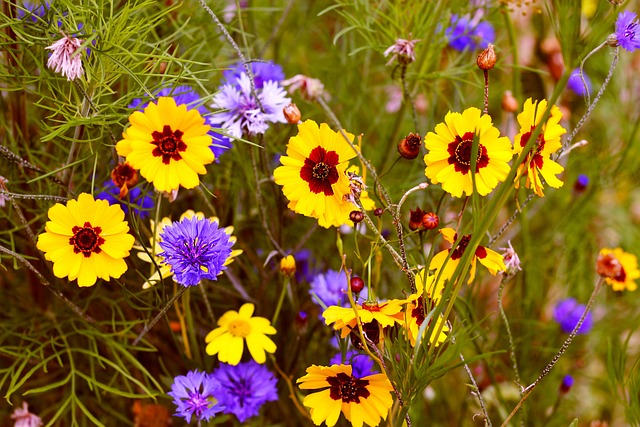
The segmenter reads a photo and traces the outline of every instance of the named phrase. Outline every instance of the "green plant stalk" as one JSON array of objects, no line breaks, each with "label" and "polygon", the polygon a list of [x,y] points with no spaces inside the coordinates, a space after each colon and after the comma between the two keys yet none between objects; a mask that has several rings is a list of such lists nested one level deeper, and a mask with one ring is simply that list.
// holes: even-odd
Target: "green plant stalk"
[{"label": "green plant stalk", "polygon": [[283,303],[285,295],[286,295],[287,289],[290,283],[290,279],[289,276],[285,275],[284,276],[283,284],[282,288],[276,308],[271,321],[271,325],[275,325],[278,319]]},{"label": "green plant stalk", "polygon": [[[85,125],[81,124],[75,127],[72,143],[69,152],[66,164],[72,166],[64,170],[63,174],[62,181],[66,183],[69,191],[71,191],[73,184],[73,176],[75,167],[74,163],[78,156],[80,149],[78,142],[82,137],[84,133]],[[89,90],[89,96],[83,96],[83,100],[81,106],[81,111],[80,115],[84,118],[88,116],[91,105],[92,90]]]}]

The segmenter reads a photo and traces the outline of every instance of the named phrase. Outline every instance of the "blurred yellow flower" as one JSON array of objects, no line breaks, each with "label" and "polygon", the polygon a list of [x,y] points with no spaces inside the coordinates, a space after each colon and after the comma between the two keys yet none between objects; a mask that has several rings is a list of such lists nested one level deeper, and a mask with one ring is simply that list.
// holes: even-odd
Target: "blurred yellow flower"
[{"label": "blurred yellow flower", "polygon": [[612,249],[606,248],[602,248],[599,254],[596,266],[597,272],[605,278],[605,282],[610,285],[614,291],[622,291],[626,290],[633,291],[637,289],[636,279],[640,278],[640,272],[638,269],[638,261],[636,256],[625,252],[619,248]]}]

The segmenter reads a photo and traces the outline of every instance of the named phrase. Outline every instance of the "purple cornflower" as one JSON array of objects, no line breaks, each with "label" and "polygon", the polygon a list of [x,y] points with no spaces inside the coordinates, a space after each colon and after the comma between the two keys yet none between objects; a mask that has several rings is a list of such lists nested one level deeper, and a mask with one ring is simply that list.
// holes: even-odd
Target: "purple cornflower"
[{"label": "purple cornflower", "polygon": [[493,26],[488,22],[484,21],[480,22],[480,13],[472,20],[467,16],[460,17],[454,13],[451,18],[451,26],[445,30],[445,35],[451,47],[459,51],[483,49],[487,48],[489,44],[495,42],[495,32]]},{"label": "purple cornflower", "polygon": [[420,41],[420,39],[412,39],[408,40],[404,39],[397,39],[394,44],[385,50],[384,55],[386,57],[391,54],[393,54],[389,60],[386,65],[390,65],[396,60],[401,64],[407,64],[415,61],[415,55],[414,48],[416,43]]},{"label": "purple cornflower", "polygon": [[[207,124],[216,127],[210,121],[210,112],[206,106],[202,105],[200,96],[191,86],[183,85],[172,88],[164,88],[158,91],[155,96],[158,97],[170,96],[174,99],[177,105],[186,104],[188,109],[196,109],[205,119]],[[215,161],[219,163],[219,157],[227,150],[231,148],[231,139],[212,129],[208,133],[214,141],[210,147],[215,157]],[[134,98],[127,108],[135,109],[141,111],[149,104],[150,100],[141,98]]]},{"label": "purple cornflower", "polygon": [[43,2],[43,4],[37,4],[30,1],[24,1],[21,7],[18,5],[17,11],[17,15],[19,19],[24,19],[26,18],[32,22],[37,23],[39,19],[43,19],[46,13],[49,8],[49,2]]},{"label": "purple cornflower", "polygon": [[[265,82],[270,81],[279,82],[283,80],[285,76],[282,67],[272,61],[261,62],[260,61],[250,63],[251,70],[254,78],[254,82],[256,89],[262,89]],[[230,84],[234,85],[246,71],[242,62],[237,62],[230,69],[223,71],[223,84]]]},{"label": "purple cornflower", "polygon": [[[345,273],[329,269],[324,273],[317,273],[311,282],[311,287],[309,294],[313,296],[315,294],[322,302],[326,307],[333,306],[346,306],[350,303],[346,293],[348,288],[346,277]],[[360,298],[367,299],[367,288],[365,287],[359,295]],[[323,308],[321,304],[314,298],[312,298],[313,302]]]},{"label": "purple cornflower", "polygon": [[46,48],[53,51],[47,62],[47,66],[55,71],[67,77],[68,82],[74,80],[84,75],[84,71],[81,58],[82,52],[76,53],[82,44],[82,40],[63,34],[62,38]]},{"label": "purple cornflower", "polygon": [[274,80],[265,81],[262,89],[256,89],[257,101],[252,93],[250,80],[246,73],[241,73],[235,84],[225,83],[213,100],[212,108],[223,110],[210,117],[210,123],[222,129],[227,129],[230,135],[240,139],[245,132],[251,135],[264,133],[268,128],[270,123],[287,123],[283,113],[283,108],[291,102],[290,98],[286,97],[286,91]]},{"label": "purple cornflower", "polygon": [[[558,302],[554,310],[553,316],[555,320],[560,326],[565,333],[571,333],[577,324],[584,311],[586,306],[578,303],[576,299],[572,298],[568,298]],[[579,334],[586,334],[591,330],[593,323],[591,312],[588,312],[583,323],[577,332]]]},{"label": "purple cornflower", "polygon": [[615,24],[615,33],[609,37],[608,42],[612,47],[620,46],[627,51],[632,52],[640,48],[640,28],[638,27],[637,14],[629,11],[624,11],[619,14]]},{"label": "purple cornflower", "polygon": [[220,403],[225,406],[224,413],[235,415],[241,423],[254,416],[258,415],[262,406],[267,402],[278,400],[277,385],[277,380],[271,372],[263,365],[252,360],[235,366],[222,363],[211,375],[220,384],[215,394]]},{"label": "purple cornflower", "polygon": [[177,406],[176,413],[173,415],[183,417],[189,424],[193,415],[199,421],[208,420],[224,409],[218,402],[214,395],[219,385],[209,374],[195,370],[188,372],[186,376],[179,376],[175,377],[171,392],[166,394],[174,398],[173,403]]},{"label": "purple cornflower", "polygon": [[143,191],[138,187],[129,188],[128,195],[123,199],[119,199],[120,188],[110,180],[104,183],[104,190],[96,196],[96,199],[100,199],[108,201],[111,204],[119,204],[125,213],[125,214],[129,214],[129,207],[131,207],[136,215],[143,219],[149,216],[151,211],[155,206],[155,202],[152,196],[148,193]]},{"label": "purple cornflower", "polygon": [[330,365],[337,364],[347,364],[352,366],[352,373],[356,378],[360,378],[377,373],[374,369],[374,362],[368,355],[360,353],[356,349],[351,349],[346,352],[344,360],[340,351],[332,357],[330,361]]},{"label": "purple cornflower", "polygon": [[[577,95],[582,96],[588,93],[591,93],[592,88],[592,84],[590,79],[587,74],[583,70],[584,84],[580,76],[580,72],[577,67],[572,73],[567,83],[567,87]],[[584,87],[586,83],[586,88]]]},{"label": "purple cornflower", "polygon": [[164,251],[158,254],[171,269],[174,274],[174,280],[184,286],[190,286],[197,285],[202,279],[217,280],[218,273],[227,268],[223,265],[231,254],[231,247],[233,243],[229,241],[229,235],[222,229],[218,228],[218,223],[206,218],[200,219],[196,217],[190,218],[185,217],[179,222],[174,222],[170,225],[164,227],[161,235],[159,244]]}]

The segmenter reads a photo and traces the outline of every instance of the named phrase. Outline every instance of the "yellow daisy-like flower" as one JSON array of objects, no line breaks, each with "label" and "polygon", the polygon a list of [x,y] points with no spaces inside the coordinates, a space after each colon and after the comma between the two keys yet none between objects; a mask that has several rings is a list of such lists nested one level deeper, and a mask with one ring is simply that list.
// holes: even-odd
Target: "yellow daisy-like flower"
[{"label": "yellow daisy-like flower", "polygon": [[487,195],[501,182],[505,180],[509,172],[510,168],[508,163],[513,156],[511,144],[507,137],[500,137],[500,131],[493,125],[490,115],[482,115],[480,110],[472,107],[465,110],[461,113],[449,112],[445,117],[445,122],[437,125],[434,132],[429,132],[425,138],[425,146],[429,152],[423,157],[426,165],[425,174],[433,184],[443,183],[441,188],[457,198],[465,194],[470,196],[473,192],[471,172],[471,154],[474,138],[478,138],[478,147],[475,173],[476,189],[479,195]]},{"label": "yellow daisy-like flower", "polygon": [[[462,237],[456,247],[444,250],[438,253],[433,257],[429,266],[430,270],[434,269],[438,270],[435,276],[440,275],[440,280],[443,281],[451,278],[467,246],[471,239],[471,234]],[[483,246],[478,246],[472,259],[471,263],[470,276],[468,282],[470,285],[475,278],[476,266],[476,259],[489,270],[492,275],[496,275],[498,271],[506,271],[503,256],[492,250]],[[456,232],[451,228],[444,228],[439,231],[447,242],[454,244],[458,237]],[[450,259],[446,261],[448,254],[453,251]]]},{"label": "yellow daisy-like flower", "polygon": [[640,278],[640,271],[638,268],[638,261],[636,256],[625,252],[619,248],[612,249],[604,248],[600,251],[597,263],[597,272],[605,278],[605,282],[610,285],[614,291],[622,291],[626,290],[633,291],[637,289],[636,279]]},{"label": "yellow daisy-like flower", "polygon": [[[275,183],[283,186],[283,192],[289,201],[289,209],[306,216],[318,219],[319,225],[326,228],[343,225],[354,207],[346,198],[350,193],[350,184],[346,172],[349,160],[357,155],[339,132],[335,132],[326,124],[317,125],[312,119],[298,125],[299,135],[290,138],[285,156],[280,157],[282,165],[274,170]],[[355,137],[351,134],[345,133],[351,141]]]},{"label": "yellow daisy-like flower", "polygon": [[116,145],[116,150],[119,156],[126,157],[126,161],[146,179],[154,185],[157,190],[170,193],[181,186],[187,189],[194,188],[199,185],[199,174],[206,174],[205,165],[212,163],[215,158],[210,148],[212,138],[208,133],[210,126],[204,124],[205,120],[196,109],[188,109],[185,104],[177,105],[172,97],[159,97],[157,103],[150,102],[143,112],[137,111],[132,113],[129,118],[131,126],[124,131],[123,138]]},{"label": "yellow daisy-like flower", "polygon": [[[436,275],[426,276],[426,270],[422,269],[416,276],[415,280],[417,293],[410,295],[407,299],[407,304],[405,308],[405,312],[404,327],[412,346],[415,346],[419,331],[425,319],[425,298],[429,301],[429,305],[426,309],[428,312],[435,307],[442,297],[442,293],[444,289],[444,280],[439,280],[436,285]],[[428,341],[432,344],[439,345],[447,339],[446,331],[448,332],[449,328],[440,315],[434,330],[436,333],[442,326],[442,330],[436,339],[433,335]]]},{"label": "yellow daisy-like flower", "polygon": [[352,366],[340,364],[329,367],[313,365],[306,370],[306,375],[297,380],[300,388],[305,390],[322,388],[323,390],[307,395],[303,401],[303,405],[309,408],[312,420],[317,426],[325,422],[328,427],[334,426],[342,412],[353,427],[361,427],[365,424],[371,426],[378,426],[381,420],[386,418],[394,400],[391,395],[393,388],[388,378],[383,374],[379,373],[360,378],[356,378],[352,373]]},{"label": "yellow daisy-like flower", "polygon": [[[150,238],[150,245],[146,252],[141,246],[134,247],[139,251],[137,254],[138,258],[145,262],[153,263],[150,254],[154,255],[153,259],[158,268],[147,280],[143,285],[143,289],[147,289],[155,285],[163,279],[174,276],[170,266],[164,263],[164,258],[155,255],[164,251],[159,244],[162,239],[160,235],[165,227],[172,224],[170,217],[164,217],[157,226],[153,220],[151,220],[151,230],[154,230],[154,237]],[[185,218],[191,218],[196,217],[203,220],[205,217],[204,213],[191,210],[186,210],[180,217],[179,221]],[[241,255],[244,251],[239,250],[233,250],[223,265],[227,266],[233,262],[235,257]],[[229,237],[229,241],[234,245],[238,238],[232,235],[234,230],[233,226],[224,227],[224,231]],[[215,216],[208,219],[219,224],[220,220]],[[222,270],[219,275],[225,274]]]},{"label": "yellow daisy-like flower", "polygon": [[[380,327],[384,327],[402,323],[403,319],[402,309],[406,301],[402,300],[394,299],[382,302],[366,302],[361,305],[356,303],[359,319],[363,325],[377,321]],[[346,337],[353,330],[357,330],[357,322],[353,308],[351,307],[329,306],[322,314],[327,325],[334,323],[334,330],[340,330],[342,338]]]},{"label": "yellow daisy-like flower", "polygon": [[[565,169],[549,157],[562,147],[560,136],[567,132],[559,123],[562,117],[562,113],[558,107],[554,105],[551,109],[551,114],[538,136],[536,145],[526,157],[524,162],[518,166],[518,172],[515,179],[515,188],[519,187],[520,178],[526,174],[526,187],[532,189],[538,196],[543,197],[543,185],[540,174],[550,187],[559,188],[564,184],[555,176]],[[533,102],[530,97],[524,104],[523,111],[517,117],[521,129],[514,139],[514,154],[519,155],[527,143],[534,129],[540,122],[547,107],[547,100]]]},{"label": "yellow daisy-like flower", "polygon": [[271,335],[277,332],[268,319],[261,317],[252,317],[254,310],[254,305],[250,303],[245,303],[238,312],[231,310],[226,312],[217,322],[219,327],[211,331],[205,338],[207,354],[212,355],[218,354],[218,359],[222,362],[235,366],[241,361],[245,341],[252,357],[258,364],[266,363],[266,353],[272,353],[276,352],[276,345],[267,335]]},{"label": "yellow daisy-like flower", "polygon": [[106,200],[95,200],[91,194],[81,193],[77,200],[68,201],[66,206],[58,203],[51,207],[48,212],[49,221],[45,224],[45,232],[38,236],[37,248],[45,253],[45,259],[53,261],[53,274],[59,278],[68,277],[70,281],[77,279],[79,287],[93,286],[99,278],[109,281],[110,277],[119,278],[127,269],[127,265],[123,258],[127,257],[134,243],[134,237],[128,233],[129,227],[124,219],[125,214],[119,205],[110,205]]}]

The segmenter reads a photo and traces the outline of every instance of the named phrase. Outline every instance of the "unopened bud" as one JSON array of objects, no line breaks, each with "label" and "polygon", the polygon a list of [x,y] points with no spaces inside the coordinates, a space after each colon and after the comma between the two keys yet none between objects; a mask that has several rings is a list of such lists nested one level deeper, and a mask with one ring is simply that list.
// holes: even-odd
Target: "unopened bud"
[{"label": "unopened bud", "polygon": [[351,291],[355,293],[360,293],[364,288],[365,284],[362,278],[355,276],[350,278],[350,283]]},{"label": "unopened bud", "polygon": [[364,219],[364,215],[361,211],[355,210],[353,211],[351,211],[349,215],[349,219],[355,223],[359,223]]},{"label": "unopened bud", "polygon": [[430,229],[435,229],[438,225],[439,224],[439,220],[438,216],[434,213],[432,212],[428,212],[430,213],[425,213],[422,218],[422,226],[427,229],[432,230]]},{"label": "unopened bud", "polygon": [[281,259],[280,266],[280,272],[284,274],[285,275],[290,277],[294,275],[296,271],[296,264],[295,259],[292,255],[288,255]]},{"label": "unopened bud", "polygon": [[128,163],[126,161],[125,163],[119,164],[112,170],[110,175],[113,183],[117,186],[120,190],[119,198],[122,199],[128,194],[128,190],[134,186],[135,186],[139,179],[137,171]]},{"label": "unopened bud", "polygon": [[289,104],[283,108],[283,113],[288,123],[292,124],[296,124],[300,122],[301,118],[301,114],[299,109],[298,108],[295,103],[291,103]]},{"label": "unopened bud", "polygon": [[380,216],[384,213],[384,210],[381,208],[377,208],[375,209],[374,209],[373,213],[374,215],[379,217]]},{"label": "unopened bud", "polygon": [[419,207],[414,211],[415,210],[410,210],[410,217],[408,226],[410,230],[414,231],[420,229],[422,226],[422,219],[424,215],[424,213]]},{"label": "unopened bud", "polygon": [[615,33],[609,35],[606,40],[607,45],[608,45],[611,47],[616,47],[619,45],[619,41]]},{"label": "unopened bud", "polygon": [[409,133],[406,137],[399,142],[397,147],[398,151],[403,158],[412,160],[416,158],[420,152],[421,142],[422,142],[420,134]]},{"label": "unopened bud", "polygon": [[497,61],[497,56],[495,52],[493,44],[489,43],[487,48],[480,53],[477,57],[477,66],[481,69],[485,71],[491,70],[495,65]]},{"label": "unopened bud", "polygon": [[519,103],[513,95],[511,91],[505,91],[505,93],[503,94],[501,106],[502,106],[502,110],[508,113],[513,113],[519,110]]}]

